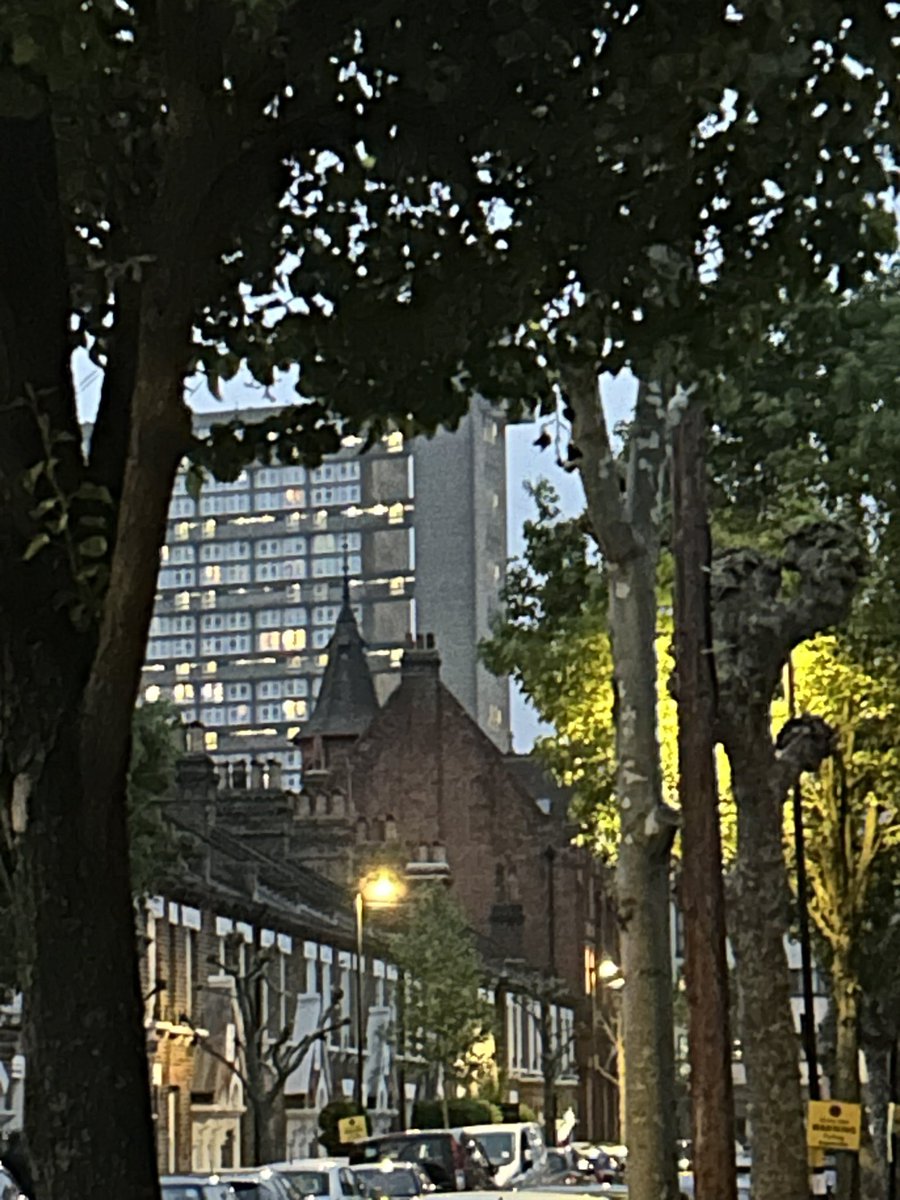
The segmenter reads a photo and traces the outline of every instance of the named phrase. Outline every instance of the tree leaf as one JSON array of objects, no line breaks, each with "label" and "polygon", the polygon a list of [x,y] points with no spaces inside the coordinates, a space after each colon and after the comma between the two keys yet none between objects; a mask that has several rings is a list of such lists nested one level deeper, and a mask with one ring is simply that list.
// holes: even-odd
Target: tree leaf
[{"label": "tree leaf", "polygon": [[102,558],[106,553],[108,544],[106,538],[99,535],[95,535],[90,537],[79,543],[78,548],[79,554],[87,558]]},{"label": "tree leaf", "polygon": [[23,555],[23,561],[29,561],[35,557],[40,551],[44,547],[50,543],[50,536],[46,532],[42,532],[34,537],[27,547]]}]

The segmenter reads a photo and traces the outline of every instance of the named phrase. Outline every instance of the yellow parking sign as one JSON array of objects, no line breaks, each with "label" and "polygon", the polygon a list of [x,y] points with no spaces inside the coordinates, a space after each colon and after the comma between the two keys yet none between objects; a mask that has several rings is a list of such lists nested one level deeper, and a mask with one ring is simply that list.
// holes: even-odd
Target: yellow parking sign
[{"label": "yellow parking sign", "polygon": [[809,1147],[838,1150],[858,1151],[860,1146],[861,1124],[861,1104],[834,1100],[810,1101],[808,1108],[807,1141]]},{"label": "yellow parking sign", "polygon": [[338,1124],[339,1141],[343,1144],[353,1143],[365,1139],[368,1135],[366,1116],[358,1115],[339,1119]]}]

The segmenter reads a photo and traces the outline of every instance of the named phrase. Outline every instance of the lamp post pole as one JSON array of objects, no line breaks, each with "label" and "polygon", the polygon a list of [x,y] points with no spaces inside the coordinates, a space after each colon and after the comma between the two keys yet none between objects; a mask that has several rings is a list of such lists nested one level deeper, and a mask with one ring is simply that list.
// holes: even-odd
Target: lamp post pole
[{"label": "lamp post pole", "polygon": [[355,897],[356,933],[356,1034],[357,1049],[355,1091],[355,1101],[361,1112],[365,1111],[363,1091],[364,1083],[364,1050],[365,1030],[363,996],[363,945],[364,899],[360,890]]}]

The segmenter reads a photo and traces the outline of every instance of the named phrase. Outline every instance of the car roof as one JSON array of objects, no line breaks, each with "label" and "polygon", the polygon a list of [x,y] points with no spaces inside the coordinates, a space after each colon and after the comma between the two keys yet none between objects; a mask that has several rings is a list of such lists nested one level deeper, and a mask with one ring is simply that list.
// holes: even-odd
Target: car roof
[{"label": "car roof", "polygon": [[373,1162],[357,1164],[353,1165],[350,1169],[354,1171],[382,1171],[386,1173],[393,1169],[418,1170],[422,1169],[418,1163],[395,1159],[385,1159],[378,1162]]},{"label": "car roof", "polygon": [[331,1159],[306,1158],[281,1161],[265,1164],[268,1169],[279,1171],[292,1170],[303,1170],[325,1172],[347,1166],[346,1161],[339,1161]]},{"label": "car roof", "polygon": [[210,1172],[194,1172],[196,1173],[168,1174],[160,1176],[160,1182],[163,1184],[177,1183],[194,1184],[201,1182],[210,1182],[216,1180],[222,1172],[208,1173]]}]

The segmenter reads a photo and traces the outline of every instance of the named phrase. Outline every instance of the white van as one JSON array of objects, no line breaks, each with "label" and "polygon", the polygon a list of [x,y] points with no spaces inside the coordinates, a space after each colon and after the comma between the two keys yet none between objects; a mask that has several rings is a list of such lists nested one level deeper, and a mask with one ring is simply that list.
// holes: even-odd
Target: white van
[{"label": "white van", "polygon": [[495,1182],[500,1187],[508,1186],[514,1179],[533,1169],[542,1167],[546,1160],[546,1147],[541,1126],[532,1122],[520,1122],[465,1126],[462,1131],[476,1139],[482,1146],[495,1172]]}]

